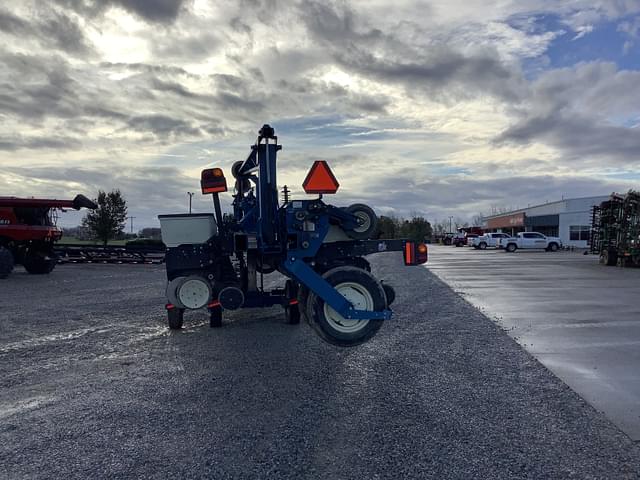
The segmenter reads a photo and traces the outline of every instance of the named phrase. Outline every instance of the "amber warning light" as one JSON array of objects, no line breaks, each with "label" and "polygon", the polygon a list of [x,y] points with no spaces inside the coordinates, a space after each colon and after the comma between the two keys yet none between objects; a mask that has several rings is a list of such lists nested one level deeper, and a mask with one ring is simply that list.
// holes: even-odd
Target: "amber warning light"
[{"label": "amber warning light", "polygon": [[201,174],[201,188],[203,194],[207,194],[225,192],[227,191],[227,186],[223,171],[219,168],[204,169]]},{"label": "amber warning light", "polygon": [[409,266],[414,265],[418,265],[426,263],[428,259],[428,249],[426,244],[422,243],[416,243],[409,241],[407,241],[404,246],[404,257],[405,265]]},{"label": "amber warning light", "polygon": [[335,194],[339,187],[339,184],[325,160],[317,160],[312,166],[303,183],[304,191],[308,194]]}]

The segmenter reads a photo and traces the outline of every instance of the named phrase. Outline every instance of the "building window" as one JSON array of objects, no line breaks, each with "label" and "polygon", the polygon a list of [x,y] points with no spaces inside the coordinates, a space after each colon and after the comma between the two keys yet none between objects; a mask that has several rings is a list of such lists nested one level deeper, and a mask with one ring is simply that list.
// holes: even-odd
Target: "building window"
[{"label": "building window", "polygon": [[590,226],[570,226],[570,240],[575,241],[579,241],[581,240],[588,241],[590,237]]}]

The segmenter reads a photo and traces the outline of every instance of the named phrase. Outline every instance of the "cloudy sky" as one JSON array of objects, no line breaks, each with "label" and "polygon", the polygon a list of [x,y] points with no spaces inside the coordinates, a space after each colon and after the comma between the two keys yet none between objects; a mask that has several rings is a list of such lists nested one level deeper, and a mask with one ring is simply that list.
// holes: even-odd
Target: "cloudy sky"
[{"label": "cloudy sky", "polygon": [[[284,147],[279,158],[279,180],[298,192],[312,159],[328,159],[342,187],[331,201],[340,206],[360,200],[389,215],[423,214],[432,220],[458,216],[464,219],[496,207],[524,206],[571,196],[598,195],[640,186],[640,0],[523,0],[487,2],[483,0],[384,1],[378,0],[352,2],[257,0],[234,1],[192,0],[3,0],[0,10],[0,195],[70,197],[80,192],[94,197],[97,189],[121,188],[139,227],[154,225],[158,213],[183,212],[187,207],[187,191],[198,191],[199,170],[210,165],[225,167],[245,158],[261,124],[272,123]],[[194,196],[195,209],[208,210],[210,198]],[[66,214],[62,225],[77,225],[79,214]]]}]

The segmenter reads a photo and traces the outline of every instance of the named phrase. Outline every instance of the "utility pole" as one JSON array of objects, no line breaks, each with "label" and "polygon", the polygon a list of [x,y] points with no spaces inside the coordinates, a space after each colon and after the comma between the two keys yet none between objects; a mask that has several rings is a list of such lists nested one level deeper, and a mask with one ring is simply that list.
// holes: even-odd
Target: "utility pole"
[{"label": "utility pole", "polygon": [[133,234],[133,220],[137,217],[131,216],[129,216],[128,219],[130,219],[130,233]]},{"label": "utility pole", "polygon": [[189,197],[189,214],[193,213],[192,212],[192,198],[195,193],[193,192],[187,192],[187,193]]},{"label": "utility pole", "polygon": [[450,224],[449,234],[450,233],[452,233],[452,222],[453,216],[449,216]]}]

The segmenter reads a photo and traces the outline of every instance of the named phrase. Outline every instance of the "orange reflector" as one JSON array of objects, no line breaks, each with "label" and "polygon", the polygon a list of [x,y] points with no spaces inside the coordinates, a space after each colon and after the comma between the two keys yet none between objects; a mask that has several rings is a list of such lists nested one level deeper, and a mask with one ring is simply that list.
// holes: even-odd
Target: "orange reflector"
[{"label": "orange reflector", "polygon": [[310,194],[314,193],[321,194],[335,194],[339,187],[339,184],[326,161],[319,160],[314,162],[303,183],[303,187],[306,193]]},{"label": "orange reflector", "polygon": [[407,241],[404,246],[404,261],[406,266],[418,265],[426,263],[428,259],[428,248],[426,244],[422,243],[417,244],[417,245],[413,242]]},{"label": "orange reflector", "polygon": [[201,172],[201,188],[203,194],[207,194],[225,192],[227,191],[227,184],[222,169],[218,168],[212,168],[210,169],[206,169]]}]

